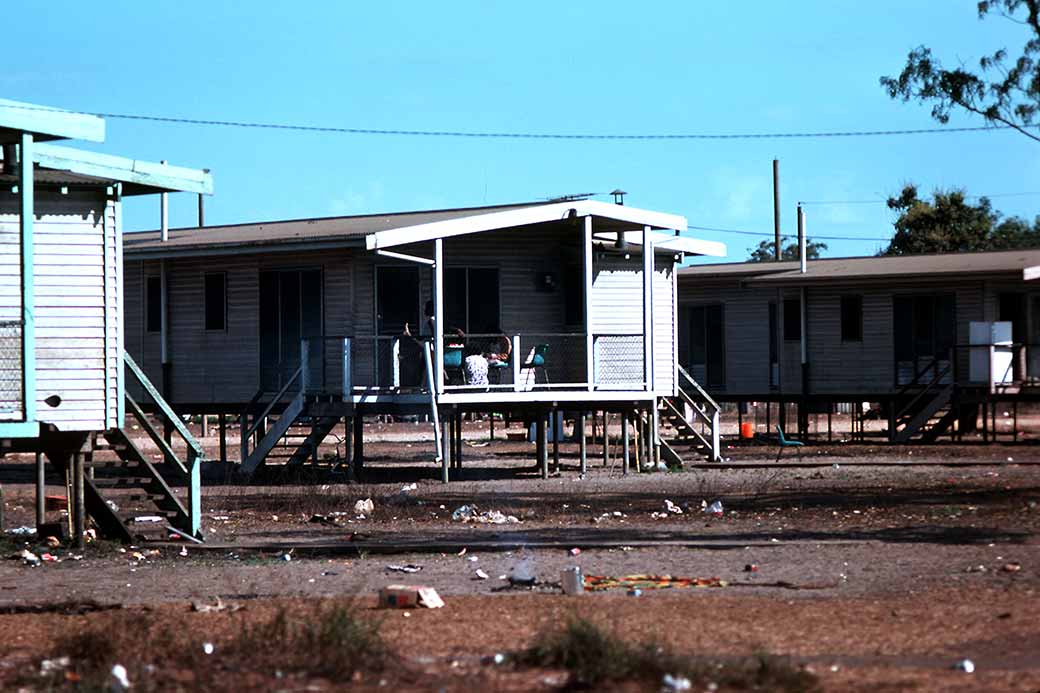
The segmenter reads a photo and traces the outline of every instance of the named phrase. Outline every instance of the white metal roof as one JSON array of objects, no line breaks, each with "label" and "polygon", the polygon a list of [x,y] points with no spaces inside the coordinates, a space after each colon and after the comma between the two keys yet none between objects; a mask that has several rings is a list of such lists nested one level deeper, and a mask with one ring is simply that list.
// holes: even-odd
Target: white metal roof
[{"label": "white metal roof", "polygon": [[[476,215],[462,218],[433,222],[375,232],[366,236],[366,247],[370,250],[384,249],[414,243],[505,228],[557,221],[575,217],[594,216],[640,226],[648,226],[654,229],[667,229],[681,232],[687,230],[687,219],[682,216],[591,200],[573,200]],[[669,244],[679,241],[690,241],[687,252],[698,254],[725,255],[725,247],[721,244],[667,236]],[[679,247],[669,245],[670,249],[683,250]]]}]

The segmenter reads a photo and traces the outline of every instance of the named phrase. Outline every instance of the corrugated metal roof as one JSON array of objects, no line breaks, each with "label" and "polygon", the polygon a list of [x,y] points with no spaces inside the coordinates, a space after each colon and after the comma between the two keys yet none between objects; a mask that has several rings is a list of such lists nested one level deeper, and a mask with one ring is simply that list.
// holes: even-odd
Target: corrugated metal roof
[{"label": "corrugated metal roof", "polygon": [[144,254],[154,255],[187,252],[217,252],[225,249],[315,243],[330,243],[364,245],[364,237],[370,233],[421,224],[538,205],[547,203],[543,201],[492,206],[380,214],[317,218],[242,224],[171,229],[167,242],[160,241],[158,230],[124,234],[124,250],[127,255]]},{"label": "corrugated metal roof", "polygon": [[923,278],[965,274],[1019,273],[1026,267],[1040,264],[1040,249],[1027,250],[994,251],[905,256],[831,258],[808,261],[806,274],[799,272],[799,262],[708,264],[683,268],[679,272],[679,279],[718,280],[741,280],[758,284],[793,284],[822,281],[839,281],[900,278]]}]

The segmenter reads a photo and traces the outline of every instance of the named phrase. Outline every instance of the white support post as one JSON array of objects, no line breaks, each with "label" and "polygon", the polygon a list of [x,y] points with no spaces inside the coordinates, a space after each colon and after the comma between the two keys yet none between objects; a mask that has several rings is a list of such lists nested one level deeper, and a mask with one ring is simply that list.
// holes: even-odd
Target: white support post
[{"label": "white support post", "polygon": [[443,316],[444,308],[443,241],[440,237],[434,240],[434,363],[436,382],[436,391],[438,395],[444,393],[444,323]]},{"label": "white support post", "polygon": [[400,337],[393,337],[391,343],[391,360],[392,382],[392,387],[396,390],[400,389],[401,385],[400,358]]},{"label": "white support post", "polygon": [[520,354],[521,342],[519,334],[512,337],[511,359],[513,375],[513,389],[516,393],[520,391],[520,379],[522,360],[524,357]]},{"label": "white support post", "polygon": [[35,185],[33,164],[35,142],[32,134],[23,132],[20,139],[19,190],[21,204],[20,215],[21,268],[22,272],[21,281],[22,324],[21,329],[22,363],[22,406],[23,420],[31,425],[36,421],[36,361],[35,340],[34,245]]},{"label": "white support post", "polygon": [[654,246],[653,245],[650,226],[644,226],[642,237],[643,267],[643,334],[644,356],[644,372],[645,390],[653,391],[653,317],[652,313],[653,301]]},{"label": "white support post", "polygon": [[584,309],[586,364],[586,381],[589,392],[594,390],[595,373],[593,360],[594,348],[592,328],[592,318],[591,314],[592,304],[593,268],[593,247],[592,243],[593,225],[593,218],[590,214],[584,218],[584,240],[583,244],[584,252],[583,256],[584,260],[583,268],[584,280]]}]

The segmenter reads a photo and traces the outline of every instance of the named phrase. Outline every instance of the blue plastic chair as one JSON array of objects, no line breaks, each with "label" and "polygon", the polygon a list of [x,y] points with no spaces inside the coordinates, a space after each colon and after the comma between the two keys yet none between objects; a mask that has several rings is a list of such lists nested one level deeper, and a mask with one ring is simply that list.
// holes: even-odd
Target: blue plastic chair
[{"label": "blue plastic chair", "polygon": [[460,381],[465,385],[465,373],[463,369],[463,349],[458,347],[446,347],[442,356],[444,370],[446,374],[457,376]]},{"label": "blue plastic chair", "polygon": [[545,369],[546,363],[546,359],[549,348],[549,344],[539,344],[534,347],[533,353],[528,361],[521,365],[521,370],[530,369],[535,369],[535,382],[537,382],[537,369],[541,369],[545,383],[548,384],[549,380]]},{"label": "blue plastic chair", "polygon": [[779,447],[777,456],[775,462],[779,462],[782,454],[785,448],[795,448],[800,462],[801,460],[801,449],[804,445],[803,441],[791,440],[786,438],[783,430],[779,424],[776,428],[778,435],[778,441]]}]

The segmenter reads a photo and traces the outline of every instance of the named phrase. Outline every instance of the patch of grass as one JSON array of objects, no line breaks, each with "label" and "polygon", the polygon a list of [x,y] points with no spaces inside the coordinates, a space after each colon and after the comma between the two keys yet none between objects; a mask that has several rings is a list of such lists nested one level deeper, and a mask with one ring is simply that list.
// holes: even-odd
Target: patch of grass
[{"label": "patch of grass", "polygon": [[114,614],[58,641],[46,659],[70,658],[70,666],[37,678],[25,678],[20,682],[32,688],[49,689],[75,683],[78,690],[107,690],[111,669],[117,663],[124,665],[136,691],[169,690],[171,680],[183,685],[172,686],[189,690],[232,690],[227,686],[245,675],[270,680],[293,674],[305,679],[322,677],[347,682],[360,675],[384,671],[392,653],[380,633],[381,621],[366,618],[353,602],[343,604],[286,606],[270,617],[246,625],[232,638],[214,641],[214,654],[206,654],[201,645],[206,638],[192,627],[199,624],[187,616],[159,619],[137,610]]},{"label": "patch of grass", "polygon": [[233,657],[240,655],[248,660],[259,661],[268,669],[286,672],[305,672],[333,678],[350,678],[357,671],[383,671],[391,651],[379,632],[383,621],[362,617],[353,602],[297,612],[282,609],[272,619],[247,628],[226,650]]},{"label": "patch of grass", "polygon": [[562,627],[543,631],[529,648],[513,656],[513,661],[522,666],[565,669],[570,675],[568,689],[593,689],[608,684],[629,681],[642,683],[655,690],[660,687],[662,679],[666,674],[688,678],[696,687],[713,683],[723,690],[776,691],[788,693],[819,691],[819,685],[815,676],[795,666],[788,659],[763,654],[737,659],[713,661],[681,655],[653,642],[633,645],[604,630],[594,622],[580,617],[571,617]]}]

